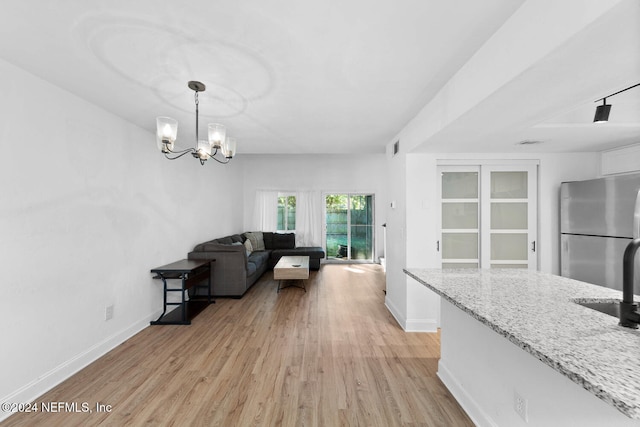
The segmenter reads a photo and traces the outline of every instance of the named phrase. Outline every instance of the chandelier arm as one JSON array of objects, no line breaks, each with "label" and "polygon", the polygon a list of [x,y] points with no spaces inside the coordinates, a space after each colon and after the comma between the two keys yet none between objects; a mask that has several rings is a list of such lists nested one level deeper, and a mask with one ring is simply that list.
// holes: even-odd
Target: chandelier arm
[{"label": "chandelier arm", "polygon": [[165,157],[170,160],[174,160],[179,158],[189,153],[193,153],[196,151],[192,148],[190,148],[179,152],[175,152],[171,151],[172,154],[178,154],[177,156],[173,157],[169,157],[167,153],[165,153]]},{"label": "chandelier arm", "polygon": [[229,163],[230,158],[225,158],[227,159],[226,161],[222,161],[220,160],[216,157],[213,156],[215,155],[208,155],[208,157],[218,162],[218,163],[225,164]]}]

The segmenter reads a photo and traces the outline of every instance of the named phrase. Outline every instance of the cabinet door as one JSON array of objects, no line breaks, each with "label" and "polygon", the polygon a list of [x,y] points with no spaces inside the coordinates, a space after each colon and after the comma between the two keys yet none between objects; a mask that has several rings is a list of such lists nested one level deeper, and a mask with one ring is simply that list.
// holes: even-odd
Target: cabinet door
[{"label": "cabinet door", "polygon": [[537,230],[537,165],[504,166],[500,165],[483,165],[481,166],[441,166],[438,169],[440,198],[440,239],[436,243],[442,268],[537,268],[536,238]]},{"label": "cabinet door", "polygon": [[480,205],[479,200],[480,190],[479,167],[467,167],[447,166],[439,169],[440,191],[440,218],[441,238],[437,243],[438,249],[441,259],[442,268],[478,268],[480,251],[479,224]]},{"label": "cabinet door", "polygon": [[482,184],[481,189],[482,198],[481,217],[485,219],[482,223],[481,230],[482,240],[481,251],[482,255],[481,266],[487,268],[520,268],[537,269],[536,243],[537,225],[537,166],[483,166],[481,180]]}]

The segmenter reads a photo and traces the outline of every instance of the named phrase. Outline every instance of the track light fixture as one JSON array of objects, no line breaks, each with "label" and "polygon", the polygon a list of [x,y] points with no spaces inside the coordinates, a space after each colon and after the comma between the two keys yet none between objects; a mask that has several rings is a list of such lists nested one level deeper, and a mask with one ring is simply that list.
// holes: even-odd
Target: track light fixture
[{"label": "track light fixture", "polygon": [[607,122],[608,120],[609,115],[611,107],[611,105],[610,104],[606,104],[606,98],[603,99],[603,104],[598,106],[597,105],[596,112],[594,118],[594,123],[600,123]]},{"label": "track light fixture", "polygon": [[[193,157],[199,159],[202,166],[209,159],[213,159],[220,163],[226,164],[235,155],[236,147],[236,139],[226,136],[226,129],[224,125],[214,123],[208,124],[208,140],[199,140],[199,106],[198,93],[206,90],[206,86],[202,83],[197,81],[189,81],[187,86],[195,92],[195,102],[196,112],[195,127],[196,143],[195,147],[180,151],[173,151],[174,145],[177,135],[177,130],[178,122],[170,117],[157,117],[157,142],[158,148],[165,156],[168,160],[174,160],[183,156],[186,154],[191,153]],[[224,160],[220,160],[216,156],[219,150],[224,158]],[[172,157],[168,154],[173,154],[176,156]]]},{"label": "track light fixture", "polygon": [[600,99],[596,100],[595,102],[603,101],[602,105],[597,106],[596,111],[594,118],[594,123],[603,123],[608,121],[609,115],[611,109],[611,105],[606,103],[607,98],[618,94],[638,86],[640,86],[640,83],[639,83],[619,91]]}]

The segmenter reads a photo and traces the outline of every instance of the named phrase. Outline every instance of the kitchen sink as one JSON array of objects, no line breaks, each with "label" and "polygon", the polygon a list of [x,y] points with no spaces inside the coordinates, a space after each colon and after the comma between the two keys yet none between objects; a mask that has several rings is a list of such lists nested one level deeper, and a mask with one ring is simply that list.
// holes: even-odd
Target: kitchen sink
[{"label": "kitchen sink", "polygon": [[593,301],[589,302],[573,301],[578,304],[591,309],[607,314],[614,317],[619,318],[620,314],[620,306],[619,301]]}]

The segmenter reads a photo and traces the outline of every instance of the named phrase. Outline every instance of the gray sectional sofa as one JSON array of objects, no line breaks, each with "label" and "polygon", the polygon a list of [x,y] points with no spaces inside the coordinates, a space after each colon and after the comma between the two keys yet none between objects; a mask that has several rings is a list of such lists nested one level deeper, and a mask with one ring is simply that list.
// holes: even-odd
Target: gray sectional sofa
[{"label": "gray sectional sofa", "polygon": [[[213,296],[222,297],[233,297],[240,298],[261,276],[268,269],[272,269],[282,256],[309,256],[309,268],[317,271],[320,267],[320,261],[326,255],[321,247],[295,247],[295,233],[248,232],[243,234],[236,234],[198,244],[188,255],[188,259],[215,259],[211,273],[211,291]],[[248,254],[246,242],[248,238],[252,242],[250,246],[253,250]]]}]

